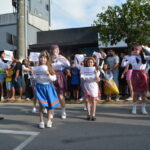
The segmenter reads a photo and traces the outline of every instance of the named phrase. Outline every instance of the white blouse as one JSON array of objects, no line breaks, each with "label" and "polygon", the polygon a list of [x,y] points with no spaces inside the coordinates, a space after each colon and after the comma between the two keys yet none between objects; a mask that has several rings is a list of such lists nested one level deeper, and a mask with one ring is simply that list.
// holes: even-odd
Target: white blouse
[{"label": "white blouse", "polygon": [[[82,73],[82,71],[85,67],[79,64],[78,64],[76,60],[74,60],[74,63],[75,65],[80,71],[81,72],[80,77],[83,78],[84,76]],[[95,76],[92,77],[88,76],[90,77],[86,77],[86,82],[98,82],[96,81],[95,80],[96,74],[95,72]],[[98,69],[97,74],[99,77],[100,75],[100,71]]]},{"label": "white blouse", "polygon": [[5,69],[9,67],[12,62],[10,61],[6,62],[8,63],[3,62],[0,58],[0,68],[1,68]]},{"label": "white blouse", "polygon": [[[146,63],[144,64],[142,64],[141,56],[126,56],[123,60],[121,66],[124,67],[125,67],[130,64],[132,65],[132,69],[135,70],[145,70],[146,68]],[[150,60],[150,56],[144,56],[146,60]],[[137,62],[138,59],[139,62]]]},{"label": "white blouse", "polygon": [[56,75],[54,74],[55,75],[50,75],[46,74],[46,71],[48,71],[48,66],[44,65],[40,65],[42,66],[32,67],[32,69],[34,73],[32,77],[33,77],[33,79],[37,82],[35,83],[44,84],[48,84],[56,80]]},{"label": "white blouse", "polygon": [[54,61],[54,63],[52,63],[52,68],[53,66],[54,70],[61,70],[64,68],[62,67],[69,66],[70,66],[70,62],[68,60],[61,58],[56,58]]},{"label": "white blouse", "polygon": [[56,80],[56,75],[33,75],[33,77],[36,81],[36,83],[43,84],[48,84]]}]

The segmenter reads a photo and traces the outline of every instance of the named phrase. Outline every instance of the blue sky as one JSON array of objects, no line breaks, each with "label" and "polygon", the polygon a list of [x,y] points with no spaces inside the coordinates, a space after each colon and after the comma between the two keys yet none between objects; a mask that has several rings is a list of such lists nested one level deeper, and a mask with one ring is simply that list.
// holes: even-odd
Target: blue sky
[{"label": "blue sky", "polygon": [[[52,12],[52,29],[72,28],[79,27],[83,27],[90,26],[96,18],[97,13],[101,12],[107,9],[108,6],[120,5],[125,2],[127,1],[125,0],[52,0],[52,6],[51,4]],[[13,7],[12,9],[11,2],[13,0],[0,0],[0,14],[8,13],[13,12]]]}]

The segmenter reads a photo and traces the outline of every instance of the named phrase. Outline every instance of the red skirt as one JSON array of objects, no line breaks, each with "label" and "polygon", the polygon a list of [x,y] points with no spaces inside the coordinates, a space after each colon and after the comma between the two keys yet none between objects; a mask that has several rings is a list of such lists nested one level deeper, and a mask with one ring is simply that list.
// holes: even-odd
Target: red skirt
[{"label": "red skirt", "polygon": [[62,94],[64,94],[67,90],[67,80],[63,72],[61,71],[55,71],[56,73],[56,77],[57,79],[54,83],[54,85],[56,89],[57,93]]},{"label": "red skirt", "polygon": [[148,74],[144,71],[146,70],[133,70],[131,79],[133,90],[133,92],[137,93],[146,92],[148,89]]}]

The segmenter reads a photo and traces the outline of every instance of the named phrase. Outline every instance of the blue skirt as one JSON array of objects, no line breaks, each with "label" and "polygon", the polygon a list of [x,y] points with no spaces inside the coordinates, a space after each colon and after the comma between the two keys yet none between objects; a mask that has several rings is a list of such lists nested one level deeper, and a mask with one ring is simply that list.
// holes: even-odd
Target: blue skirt
[{"label": "blue skirt", "polygon": [[39,105],[48,109],[53,109],[57,107],[59,105],[60,105],[58,96],[57,95],[56,91],[53,85],[54,84],[49,83],[51,84],[41,84],[37,83],[36,86],[36,97],[39,102]]}]

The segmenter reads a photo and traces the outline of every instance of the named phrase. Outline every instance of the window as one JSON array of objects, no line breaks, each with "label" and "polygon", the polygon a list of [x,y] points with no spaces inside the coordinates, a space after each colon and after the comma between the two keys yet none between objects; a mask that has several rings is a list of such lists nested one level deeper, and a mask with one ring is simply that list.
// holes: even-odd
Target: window
[{"label": "window", "polygon": [[6,39],[7,43],[11,44],[12,45],[13,45],[12,34],[8,33],[6,33]]},{"label": "window", "polygon": [[49,6],[50,5],[46,4],[46,10],[49,11]]},{"label": "window", "polygon": [[17,37],[14,35],[12,35],[12,39],[14,47],[15,46],[17,46]]},{"label": "window", "polygon": [[17,43],[17,38],[14,34],[13,36],[12,34],[7,32],[6,35],[6,40],[8,44],[15,45],[16,47]]}]

